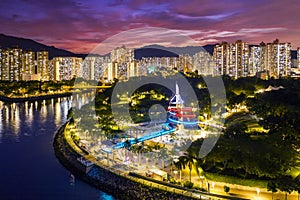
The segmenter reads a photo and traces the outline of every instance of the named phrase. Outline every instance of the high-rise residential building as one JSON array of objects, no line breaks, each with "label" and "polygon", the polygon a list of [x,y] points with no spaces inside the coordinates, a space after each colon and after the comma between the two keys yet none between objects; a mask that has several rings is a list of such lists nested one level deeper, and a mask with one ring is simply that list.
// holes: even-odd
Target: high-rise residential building
[{"label": "high-rise residential building", "polygon": [[234,74],[233,74],[235,78],[244,77],[248,76],[249,72],[248,66],[249,58],[249,46],[247,42],[242,42],[241,40],[237,40],[235,44],[235,65],[233,70]]},{"label": "high-rise residential building", "polygon": [[214,51],[213,56],[215,63],[215,69],[214,67],[213,74],[216,75],[221,75],[230,74],[228,73],[229,63],[229,56],[230,48],[229,50],[230,45],[226,42],[222,42],[224,43],[218,44],[214,47]]},{"label": "high-rise residential building", "polygon": [[286,76],[290,75],[291,71],[291,44],[289,43],[279,43],[279,39],[276,39],[273,43],[269,43],[267,44],[266,53],[266,69],[268,72],[270,77],[277,78]]},{"label": "high-rise residential building", "polygon": [[127,78],[134,77],[138,76],[138,62],[136,61],[132,61],[134,62],[130,62],[129,68],[127,70]]},{"label": "high-rise residential building", "polygon": [[298,78],[300,77],[300,49],[298,46],[297,51],[297,57],[292,59],[291,62],[291,77]]},{"label": "high-rise residential building", "polygon": [[295,60],[297,60],[295,64],[297,64],[293,67],[298,68],[299,71],[300,69],[300,47],[298,47],[297,50],[297,59]]},{"label": "high-rise residential building", "polygon": [[128,70],[132,69],[132,65],[135,66],[134,61],[134,49],[128,48],[127,49],[124,45],[121,47],[119,47],[115,49],[110,52],[110,64],[107,66],[105,71],[103,70],[106,79],[110,81],[116,78],[120,79],[124,79],[128,78],[128,74],[132,74]]},{"label": "high-rise residential building", "polygon": [[48,65],[49,75],[49,80],[57,80],[55,77],[55,59],[54,58],[50,60],[49,61]]},{"label": "high-rise residential building", "polygon": [[118,78],[118,63],[116,62],[110,62],[107,69],[106,69],[104,73],[104,77],[107,81],[111,81],[115,79],[116,78]]},{"label": "high-rise residential building", "polygon": [[109,67],[109,63],[111,62],[109,57],[105,56],[106,57],[96,57],[95,61],[94,78],[93,80],[99,80],[103,79],[103,77],[105,70]]},{"label": "high-rise residential building", "polygon": [[250,50],[249,63],[249,74],[250,76],[254,76],[259,72],[264,72],[266,69],[265,54],[266,56],[266,47],[265,43],[261,42],[259,46],[252,46]]},{"label": "high-rise residential building", "polygon": [[21,63],[22,53],[22,49],[15,47],[13,48],[9,48],[5,50],[2,50],[1,57],[1,80],[14,81],[18,81],[22,80]]},{"label": "high-rise residential building", "polygon": [[193,67],[192,71],[196,71],[197,70],[199,75],[212,75],[212,72],[214,67],[214,63],[211,55],[207,52],[203,50],[200,51],[192,56],[193,63]]},{"label": "high-rise residential building", "polygon": [[297,64],[299,71],[300,69],[300,47],[298,47],[297,50]]},{"label": "high-rise residential building", "polygon": [[110,61],[109,57],[105,56],[106,57],[98,56],[89,56],[85,58],[82,64],[82,72],[83,72],[82,76],[84,79],[91,80],[99,80],[103,78],[104,72],[108,67],[110,62]]},{"label": "high-rise residential building", "polygon": [[55,57],[51,63],[51,73],[54,75],[51,75],[56,81],[67,80],[78,77],[82,77],[82,58],[74,57]]},{"label": "high-rise residential building", "polygon": [[184,73],[189,72],[191,72],[193,67],[193,60],[192,56],[188,55],[179,55],[177,63],[177,70],[179,71],[183,71]]},{"label": "high-rise residential building", "polygon": [[123,45],[120,47],[118,47],[114,49],[110,52],[110,58],[111,62],[125,63],[129,63],[133,61],[134,61],[134,49],[128,48],[127,48]]},{"label": "high-rise residential building", "polygon": [[249,46],[247,42],[244,42],[240,40],[238,40],[234,43],[229,44],[226,42],[224,42],[215,46],[213,55],[215,63],[215,68],[213,74],[216,75],[228,75],[231,77],[236,78],[248,76],[249,72]]},{"label": "high-rise residential building", "polygon": [[82,64],[82,73],[83,71],[82,77],[87,80],[94,80],[95,78],[95,63],[96,57],[87,56],[84,60]]},{"label": "high-rise residential building", "polygon": [[291,44],[289,43],[280,43],[278,46],[278,52],[277,69],[277,73],[279,77],[284,76],[282,77],[288,76],[290,75],[291,69]]},{"label": "high-rise residential building", "polygon": [[37,51],[37,58],[36,60],[37,64],[35,70],[34,69],[34,74],[40,74],[40,79],[44,81],[50,80],[49,79],[50,75],[49,74],[49,68],[48,70],[49,64],[49,56],[48,51],[44,51],[44,50],[42,51]]},{"label": "high-rise residential building", "polygon": [[24,51],[22,55],[21,66],[22,64],[21,70],[22,68],[22,80],[31,80],[31,75],[34,74],[35,66],[35,52],[34,52],[30,50],[26,50],[28,51]]},{"label": "high-rise residential building", "polygon": [[253,76],[259,72],[266,72],[269,77],[277,78],[290,75],[291,71],[291,43],[279,43],[278,39],[271,43],[266,44],[262,43],[258,46],[252,46],[250,52],[248,43],[238,40],[233,44],[229,44],[224,42],[220,45],[216,45],[214,49],[214,56],[215,66],[214,75],[228,75],[234,78],[249,76]]}]

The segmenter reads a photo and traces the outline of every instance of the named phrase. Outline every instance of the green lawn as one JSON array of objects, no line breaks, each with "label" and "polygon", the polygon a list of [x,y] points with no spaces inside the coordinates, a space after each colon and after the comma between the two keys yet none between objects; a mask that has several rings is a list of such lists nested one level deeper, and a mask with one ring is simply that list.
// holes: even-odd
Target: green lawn
[{"label": "green lawn", "polygon": [[240,185],[253,187],[266,188],[267,186],[267,181],[259,180],[247,179],[243,179],[231,176],[222,175],[213,173],[205,173],[205,176],[208,180],[218,182],[222,182],[230,184],[235,184]]},{"label": "green lawn", "polygon": [[259,125],[257,120],[255,118],[251,117],[249,113],[243,112],[236,112],[238,113],[233,113],[233,114],[226,118],[225,123],[226,128],[234,123],[238,123],[237,122],[241,123],[245,123],[250,131],[257,131],[261,132],[265,130]]}]

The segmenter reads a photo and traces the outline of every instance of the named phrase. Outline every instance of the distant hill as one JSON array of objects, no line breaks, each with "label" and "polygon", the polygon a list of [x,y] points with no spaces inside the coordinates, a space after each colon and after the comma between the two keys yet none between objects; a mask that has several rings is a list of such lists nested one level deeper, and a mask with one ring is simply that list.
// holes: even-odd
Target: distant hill
[{"label": "distant hill", "polygon": [[134,50],[134,58],[138,60],[142,59],[144,57],[178,57],[178,54],[174,53],[173,52],[162,49],[156,48],[139,48]]},{"label": "distant hill", "polygon": [[[9,36],[2,34],[0,34],[0,48],[7,49],[5,48],[16,47],[16,46],[24,50],[31,50],[35,52],[41,50],[45,50],[49,52],[49,59],[52,59],[53,57],[64,56],[77,56],[77,54],[72,53],[72,52],[61,49],[56,48],[53,46],[49,46],[42,44],[30,39],[21,38],[17,37]],[[80,55],[83,56],[85,55]]]},{"label": "distant hill", "polygon": [[[4,48],[3,49],[17,46],[24,50],[30,50],[34,51],[45,50],[49,52],[49,59],[55,57],[64,56],[62,57],[71,56],[84,58],[89,54],[76,54],[72,52],[54,47],[55,46],[48,46],[37,42],[33,40],[0,34],[0,48]],[[140,59],[143,57],[178,57],[178,55],[183,54],[193,55],[201,50],[205,49],[208,53],[213,54],[213,50],[215,45],[196,46],[178,47],[167,47],[155,44],[146,46],[134,50],[135,55],[135,59]],[[293,50],[292,49],[291,54],[292,59],[297,59],[297,51]],[[105,55],[109,57],[109,53]]]},{"label": "distant hill", "polygon": [[212,55],[213,53],[213,51],[214,45],[206,45],[202,47],[201,46],[197,46],[177,47],[167,47],[155,44],[154,45],[150,45],[137,49],[135,49],[135,59],[140,59],[143,57],[155,57],[153,56],[160,57],[178,57],[178,55],[183,54],[183,55],[187,54],[189,55],[193,55],[200,51],[204,49],[205,50]]}]

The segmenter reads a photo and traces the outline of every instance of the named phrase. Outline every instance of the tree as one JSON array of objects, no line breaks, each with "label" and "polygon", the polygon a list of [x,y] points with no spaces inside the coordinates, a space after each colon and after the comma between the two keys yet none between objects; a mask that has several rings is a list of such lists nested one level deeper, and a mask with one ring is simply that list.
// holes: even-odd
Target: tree
[{"label": "tree", "polygon": [[183,170],[185,165],[184,158],[182,156],[180,157],[176,160],[174,160],[174,164],[179,171],[180,175],[180,182],[181,180],[182,172],[182,168]]},{"label": "tree", "polygon": [[273,194],[277,192],[278,190],[277,189],[278,187],[275,181],[273,180],[272,180],[268,182],[267,186],[267,190],[272,192],[272,200],[273,200]]},{"label": "tree", "polygon": [[167,158],[168,153],[168,149],[164,146],[163,146],[158,153],[158,158],[162,160],[162,169],[164,169],[165,165],[164,164],[165,158]]},{"label": "tree", "polygon": [[299,197],[300,189],[300,174],[296,177],[295,182],[295,191],[297,191],[298,195],[298,200],[300,200],[300,195]]},{"label": "tree", "polygon": [[193,166],[196,167],[195,163],[196,164],[195,156],[194,156],[191,151],[187,151],[184,156],[180,156],[183,158],[184,168],[187,166],[189,170],[189,179],[191,183],[191,173]]},{"label": "tree", "polygon": [[135,145],[131,145],[130,148],[131,151],[137,154],[138,158],[138,164],[140,164],[140,159],[141,145],[137,144],[133,144]]},{"label": "tree", "polygon": [[230,189],[231,188],[225,185],[224,188],[224,192],[229,193]]},{"label": "tree", "polygon": [[124,148],[129,149],[131,146],[131,144],[129,140],[127,139],[124,143]]},{"label": "tree", "polygon": [[67,119],[69,119],[74,116],[74,114],[73,107],[71,107],[68,111],[67,115]]},{"label": "tree", "polygon": [[225,130],[225,131],[224,135],[229,138],[234,137],[236,137],[245,136],[245,132],[248,128],[246,124],[241,122],[236,122],[232,124]]},{"label": "tree", "polygon": [[278,189],[279,189],[284,192],[286,192],[286,196],[285,199],[287,200],[287,193],[289,193],[289,194],[296,189],[296,182],[297,181],[293,180],[292,176],[287,175],[283,175],[276,179],[276,184],[278,185]]}]

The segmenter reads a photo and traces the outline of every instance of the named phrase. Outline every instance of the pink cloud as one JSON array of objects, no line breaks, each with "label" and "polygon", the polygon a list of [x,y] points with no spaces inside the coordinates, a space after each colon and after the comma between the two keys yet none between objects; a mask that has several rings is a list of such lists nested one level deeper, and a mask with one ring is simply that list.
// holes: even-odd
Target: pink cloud
[{"label": "pink cloud", "polygon": [[[11,35],[26,37],[45,42],[46,44],[55,46],[77,52],[88,52],[99,43],[112,36],[121,32],[136,28],[151,26],[177,30],[199,41],[199,44],[220,42],[224,40],[233,41],[241,39],[257,44],[261,41],[272,41],[277,37],[282,41],[292,42],[293,48],[300,46],[299,34],[300,28],[299,17],[300,19],[300,6],[297,0],[291,0],[288,5],[285,1],[274,0],[272,1],[261,1],[257,0],[248,2],[233,0],[225,1],[210,0],[198,1],[194,0],[186,2],[175,0],[169,0],[162,3],[156,0],[150,1],[140,1],[136,0],[120,1],[100,1],[96,0],[78,1],[65,0],[61,1],[56,0],[48,1],[18,0],[4,0],[0,2],[0,32]],[[182,46],[185,44],[179,41],[175,44]],[[141,46],[144,46],[143,40],[139,40]]]}]

